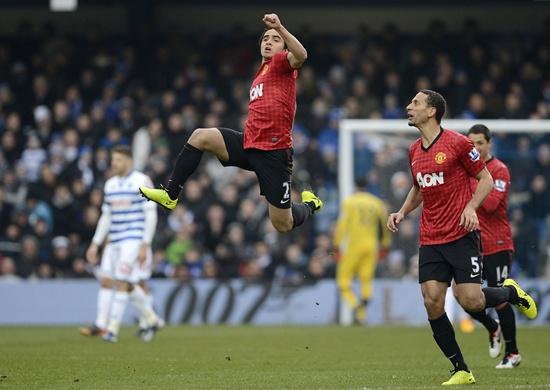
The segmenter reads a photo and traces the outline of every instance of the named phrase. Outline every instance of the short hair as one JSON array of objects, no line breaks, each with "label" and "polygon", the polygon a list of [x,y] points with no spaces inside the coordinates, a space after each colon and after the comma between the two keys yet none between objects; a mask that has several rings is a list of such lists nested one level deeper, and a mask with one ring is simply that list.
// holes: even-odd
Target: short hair
[{"label": "short hair", "polygon": [[[261,44],[266,33],[268,31],[274,28],[269,28],[265,27],[258,41],[258,44],[261,48]],[[281,35],[281,39],[283,40],[284,45],[284,49],[287,49],[287,44],[283,37]]]},{"label": "short hair", "polygon": [[474,134],[483,134],[486,141],[489,142],[491,141],[491,133],[488,127],[482,124],[475,124],[468,130],[467,135]]},{"label": "short hair", "polygon": [[355,179],[355,185],[358,189],[362,190],[366,190],[368,187],[368,182],[366,178],[366,177],[361,176],[356,178]]},{"label": "short hair", "polygon": [[117,153],[122,154],[129,158],[132,158],[132,154],[131,149],[128,145],[116,145],[111,149],[111,153]]},{"label": "short hair", "polygon": [[427,101],[428,106],[436,108],[435,118],[438,124],[441,123],[441,119],[442,119],[446,111],[446,101],[443,96],[439,93],[435,91],[427,89],[423,89],[419,91],[428,96]]}]

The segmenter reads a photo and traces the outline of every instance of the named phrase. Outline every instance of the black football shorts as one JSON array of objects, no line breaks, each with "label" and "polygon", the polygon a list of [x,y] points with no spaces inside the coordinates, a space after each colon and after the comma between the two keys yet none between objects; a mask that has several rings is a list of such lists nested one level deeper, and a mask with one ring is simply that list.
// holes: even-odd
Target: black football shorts
[{"label": "black football shorts", "polygon": [[432,245],[424,245],[419,248],[419,282],[422,283],[426,281],[433,280],[444,282],[450,285],[453,278],[457,284],[466,283],[482,283],[482,259],[480,243],[480,237],[478,232],[471,232],[457,240],[449,243]]},{"label": "black football shorts", "polygon": [[244,133],[227,128],[219,127],[218,129],[222,134],[229,157],[228,161],[219,161],[225,166],[236,166],[249,171],[254,171],[258,179],[261,195],[265,196],[268,202],[275,207],[283,209],[287,209],[291,207],[291,179],[293,163],[293,148],[266,151],[257,149],[244,149]]},{"label": "black football shorts", "polygon": [[513,252],[509,250],[499,252],[489,255],[484,255],[483,260],[483,278],[487,280],[487,285],[490,287],[500,287],[506,278],[507,279],[511,270],[512,256]]}]

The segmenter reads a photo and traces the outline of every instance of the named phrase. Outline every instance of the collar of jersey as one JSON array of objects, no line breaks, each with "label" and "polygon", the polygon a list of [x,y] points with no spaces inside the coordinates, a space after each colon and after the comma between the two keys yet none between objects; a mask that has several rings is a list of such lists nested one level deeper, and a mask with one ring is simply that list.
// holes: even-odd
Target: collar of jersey
[{"label": "collar of jersey", "polygon": [[131,169],[128,173],[127,175],[123,176],[119,176],[119,179],[123,181],[127,179],[134,173],[134,169]]},{"label": "collar of jersey", "polygon": [[445,130],[441,127],[440,126],[440,131],[438,134],[430,144],[426,147],[424,147],[421,141],[421,146],[422,150],[427,152],[439,139],[442,135],[444,131]]}]

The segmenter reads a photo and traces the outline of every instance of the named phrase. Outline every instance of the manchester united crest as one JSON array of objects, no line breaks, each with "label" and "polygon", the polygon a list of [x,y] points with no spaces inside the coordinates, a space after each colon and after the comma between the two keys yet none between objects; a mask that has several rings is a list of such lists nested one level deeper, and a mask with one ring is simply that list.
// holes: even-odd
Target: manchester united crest
[{"label": "manchester united crest", "polygon": [[435,162],[438,164],[443,164],[446,159],[446,154],[442,152],[438,152],[435,156]]}]

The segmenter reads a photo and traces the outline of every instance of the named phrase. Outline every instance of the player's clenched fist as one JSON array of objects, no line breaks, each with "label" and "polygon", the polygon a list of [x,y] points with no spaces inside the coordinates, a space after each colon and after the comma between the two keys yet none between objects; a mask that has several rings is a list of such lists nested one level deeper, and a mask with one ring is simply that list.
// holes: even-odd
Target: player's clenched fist
[{"label": "player's clenched fist", "polygon": [[479,222],[475,209],[469,206],[466,206],[466,207],[461,215],[460,220],[460,226],[461,226],[465,229],[470,232],[479,229]]},{"label": "player's clenched fist", "polygon": [[281,27],[282,26],[279,18],[277,14],[272,13],[270,14],[265,14],[262,20],[266,25],[267,28],[271,28],[276,29]]},{"label": "player's clenched fist", "polygon": [[388,220],[387,225],[388,229],[393,232],[397,232],[398,230],[397,225],[403,220],[405,216],[402,212],[395,212],[397,213],[392,213],[388,216]]}]

